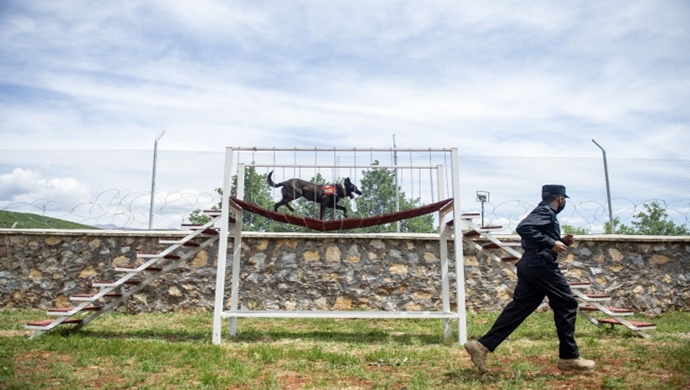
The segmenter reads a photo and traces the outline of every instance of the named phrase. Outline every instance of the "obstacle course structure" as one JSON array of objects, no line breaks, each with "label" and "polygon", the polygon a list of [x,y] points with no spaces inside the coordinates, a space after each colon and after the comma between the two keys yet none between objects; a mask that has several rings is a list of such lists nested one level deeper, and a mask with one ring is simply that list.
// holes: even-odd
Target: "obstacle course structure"
[{"label": "obstacle course structure", "polygon": [[[478,226],[473,222],[480,214],[461,214],[458,158],[457,149],[412,149],[400,150],[380,149],[284,149],[230,148],[226,150],[223,193],[230,194],[234,175],[237,196],[224,196],[222,210],[203,211],[212,219],[203,225],[182,225],[189,233],[181,239],[160,240],[169,247],[156,254],[140,253],[135,264],[114,268],[124,276],[112,281],[94,281],[93,286],[98,292],[70,296],[74,306],[51,309],[46,313],[55,319],[29,322],[24,328],[37,331],[34,336],[53,330],[60,325],[73,324],[72,331],[81,328],[99,316],[112,310],[131,296],[189,259],[201,250],[219,241],[212,340],[215,345],[222,342],[222,320],[229,319],[229,335],[236,335],[238,318],[414,318],[442,319],[445,338],[451,335],[450,321],[458,321],[458,342],[463,343],[467,340],[463,251],[463,243],[512,271],[521,254],[515,243],[502,241],[491,233],[498,227]],[[303,226],[326,236],[330,231],[344,231],[383,224],[393,224],[405,219],[433,213],[437,224],[440,253],[441,308],[437,311],[330,311],[242,310],[240,304],[243,216],[248,212],[280,223]],[[339,177],[338,169],[346,169],[348,175],[356,175],[358,169],[404,169],[414,173],[400,177],[411,187],[418,189],[424,204],[416,208],[360,218],[321,220],[294,214],[276,213],[244,199],[244,170],[249,162],[252,167],[270,170],[282,168],[281,173],[305,177],[321,170],[333,170],[333,179]],[[621,325],[646,338],[645,331],[655,329],[655,324],[627,320],[633,311],[601,305],[611,296],[583,292],[591,286],[585,282],[572,282],[571,286],[577,299],[582,302],[579,313],[595,325]],[[379,163],[379,157],[398,153],[410,155],[407,165],[384,165]],[[313,155],[313,164],[305,165],[296,164],[298,152]],[[268,164],[253,163],[261,155],[272,162]],[[228,239],[233,239],[232,252],[228,258]],[[231,274],[230,289],[228,293],[226,280],[229,270]],[[594,318],[592,313],[603,313],[607,318]],[[455,289],[451,296],[451,276],[454,276]],[[277,161],[276,153],[284,153],[282,162]],[[345,163],[346,157],[338,153],[351,154],[350,161]],[[284,161],[295,155],[293,164]],[[454,275],[449,273],[450,264],[454,265]],[[423,156],[413,160],[413,153]],[[449,247],[451,243],[455,250],[450,254]],[[453,297],[456,310],[451,310]],[[324,156],[331,160],[329,164],[324,161]],[[422,170],[429,175],[422,178]]]},{"label": "obstacle course structure", "polygon": [[[408,166],[404,168],[435,170],[437,174],[437,199],[445,199],[417,209],[393,213],[388,215],[327,221],[323,221],[277,213],[244,201],[241,197],[244,192],[244,163],[236,163],[237,154],[251,153],[253,162],[258,153],[274,154],[278,151],[289,152],[306,152],[315,154],[314,168],[319,168],[319,154],[334,154],[337,162],[337,152],[354,154],[353,162],[357,159],[357,149],[288,149],[226,148],[226,154],[223,193],[230,194],[233,175],[237,181],[236,192],[239,196],[223,203],[220,221],[220,236],[232,238],[233,244],[229,309],[225,308],[228,240],[221,240],[219,245],[213,330],[213,344],[220,344],[222,340],[222,319],[229,319],[229,335],[237,335],[237,319],[254,317],[271,318],[409,318],[442,319],[444,324],[444,337],[449,338],[451,334],[450,320],[458,320],[458,342],[463,343],[467,340],[464,286],[464,268],[462,262],[462,239],[444,233],[445,221],[455,219],[455,210],[459,210],[459,184],[455,178],[459,178],[457,149],[430,149],[406,150],[407,153],[439,153],[445,161],[450,162],[450,168],[442,165]],[[278,221],[305,226],[318,231],[343,230],[396,222],[403,219],[430,213],[438,212],[441,247],[441,295],[442,307],[440,311],[322,311],[258,310],[240,309],[239,300],[241,284],[240,277],[241,272],[242,228],[243,215],[248,211]],[[456,311],[451,310],[449,262],[454,262],[456,287],[455,291]],[[338,168],[363,169],[382,169],[382,165],[347,165],[339,164]],[[444,183],[447,176],[451,178],[452,195],[446,200]],[[362,153],[391,153],[387,149],[358,151]],[[262,167],[273,170],[279,166],[274,163],[267,166],[252,163],[252,167]],[[449,258],[448,241],[454,241],[453,259]],[[235,224],[228,223],[231,210],[235,216]]]}]

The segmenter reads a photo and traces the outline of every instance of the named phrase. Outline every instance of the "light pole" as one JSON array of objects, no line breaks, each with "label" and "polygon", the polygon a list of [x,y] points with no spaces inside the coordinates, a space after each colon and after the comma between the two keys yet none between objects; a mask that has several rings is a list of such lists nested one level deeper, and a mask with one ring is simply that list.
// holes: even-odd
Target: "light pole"
[{"label": "light pole", "polygon": [[485,227],[484,220],[484,203],[489,202],[489,198],[490,194],[488,191],[477,191],[477,202],[481,202],[481,228]]},{"label": "light pole", "polygon": [[155,140],[154,144],[153,159],[152,178],[150,198],[149,220],[148,223],[148,230],[152,230],[153,214],[154,200],[155,190],[156,172],[157,154],[158,142],[165,133],[164,129],[158,136]]},{"label": "light pole", "polygon": [[[396,212],[400,212],[399,194],[398,181],[397,158],[397,149],[395,137],[395,134],[393,134],[394,168],[395,166],[394,176],[395,196]],[[400,232],[401,228],[401,224],[399,220],[396,223],[396,232]]]},{"label": "light pole", "polygon": [[610,187],[609,177],[608,170],[606,152],[602,146],[597,143],[593,138],[592,141],[595,145],[601,149],[603,155],[603,159],[605,175],[606,186],[608,207],[609,221],[609,233],[612,234],[614,233],[614,222],[612,214],[612,207]]}]

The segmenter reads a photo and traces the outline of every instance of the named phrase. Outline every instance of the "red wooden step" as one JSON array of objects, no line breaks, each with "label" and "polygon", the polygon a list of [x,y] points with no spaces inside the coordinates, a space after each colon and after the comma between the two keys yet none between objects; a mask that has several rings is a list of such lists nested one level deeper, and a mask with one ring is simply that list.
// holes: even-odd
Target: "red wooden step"
[{"label": "red wooden step", "polygon": [[[188,229],[189,230],[197,230],[201,229],[204,225],[194,224],[182,224],[181,226]],[[213,234],[218,234],[218,231],[212,228],[208,227],[201,232],[204,234],[210,235]]]},{"label": "red wooden step", "polygon": [[501,258],[501,261],[508,262],[515,262],[521,259],[518,257],[512,256],[508,256],[506,257]]},{"label": "red wooden step", "polygon": [[451,226],[451,228],[454,224],[454,220],[451,220],[446,223],[447,226]]},{"label": "red wooden step", "polygon": [[480,233],[475,230],[471,230],[469,231],[464,233],[463,236],[469,238],[477,237],[481,235]]},{"label": "red wooden step", "polygon": [[[655,329],[657,324],[645,322],[631,321],[626,321],[629,323],[639,329]],[[597,319],[597,321],[614,325],[623,325],[618,320],[611,318],[604,318],[602,319]]]},{"label": "red wooden step", "polygon": [[491,242],[493,243],[486,244],[481,247],[485,250],[496,250],[501,248],[498,244]]},{"label": "red wooden step", "polygon": [[[625,315],[630,315],[634,314],[632,310],[622,308],[610,307],[606,307],[605,309],[612,313],[617,314],[622,316]],[[579,310],[584,311],[599,311],[599,309],[593,306],[587,305],[583,306],[579,306]]]},{"label": "red wooden step", "polygon": [[[70,296],[70,300],[87,301],[91,298],[95,297],[98,294],[74,294]],[[107,293],[102,297],[105,298],[118,298],[122,297],[123,294],[117,293]]]},{"label": "red wooden step", "polygon": [[169,238],[167,239],[160,239],[159,243],[168,245],[172,245],[181,244],[182,246],[189,247],[197,247],[202,245],[198,243],[193,241],[180,242],[182,241],[175,238]]},{"label": "red wooden step", "polygon": [[[49,313],[63,313],[70,312],[76,309],[76,307],[66,307],[62,308],[53,308],[48,310]],[[92,306],[87,306],[81,309],[81,311],[97,311],[101,309],[102,308],[101,306],[97,306],[91,305]]]},{"label": "red wooden step", "polygon": [[[28,326],[47,327],[57,320],[51,319],[47,320],[42,320],[25,323]],[[80,323],[84,320],[81,319],[73,318],[68,318],[61,322],[60,324]]]},{"label": "red wooden step", "polygon": [[479,213],[465,213],[461,214],[461,216],[462,219],[469,220],[480,217],[482,215]]},{"label": "red wooden step", "polygon": [[590,287],[591,284],[588,282],[570,282],[569,284],[571,288],[575,288],[584,289]]},{"label": "red wooden step", "polygon": [[[93,287],[102,287],[98,285],[103,285],[116,286],[118,282],[112,281],[107,281],[97,280],[92,282]],[[123,282],[120,284],[129,285],[137,285],[141,284],[141,281],[137,280],[128,280]]]},{"label": "red wooden step", "polygon": [[202,231],[202,233],[205,235],[217,235],[220,233],[216,230],[211,228],[207,228]]},{"label": "red wooden step", "polygon": [[[134,270],[138,268],[140,266],[134,265],[123,265],[116,267],[116,270],[121,269]],[[157,272],[162,270],[162,268],[153,266],[150,266],[142,270],[143,271]]]},{"label": "red wooden step", "polygon": [[585,294],[589,301],[607,301],[611,299],[611,297],[610,295],[602,294]]},{"label": "red wooden step", "polygon": [[480,227],[480,229],[491,230],[502,229],[502,226],[500,225],[496,225],[492,226],[484,226]]},{"label": "red wooden step", "polygon": [[[190,230],[197,230],[201,229],[204,225],[194,224],[184,224],[180,225],[184,228],[188,228]],[[213,228],[207,227],[202,232],[203,234],[208,235],[215,235],[219,234],[219,232]]]},{"label": "red wooden step", "polygon": [[171,259],[176,260],[182,258],[178,255],[176,255],[171,253],[161,256],[160,253],[138,253],[137,257],[142,258],[160,258]]}]

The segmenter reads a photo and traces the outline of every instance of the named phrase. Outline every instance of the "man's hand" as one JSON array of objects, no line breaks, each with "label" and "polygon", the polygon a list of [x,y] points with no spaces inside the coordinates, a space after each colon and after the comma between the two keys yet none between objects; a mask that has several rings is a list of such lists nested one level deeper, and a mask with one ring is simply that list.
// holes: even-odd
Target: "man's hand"
[{"label": "man's hand", "polygon": [[572,234],[569,234],[561,238],[561,241],[565,243],[567,245],[572,245],[574,241],[574,238]]},{"label": "man's hand", "polygon": [[566,251],[568,247],[567,246],[564,242],[560,241],[556,241],[556,242],[552,249],[555,252],[559,253],[564,252]]}]

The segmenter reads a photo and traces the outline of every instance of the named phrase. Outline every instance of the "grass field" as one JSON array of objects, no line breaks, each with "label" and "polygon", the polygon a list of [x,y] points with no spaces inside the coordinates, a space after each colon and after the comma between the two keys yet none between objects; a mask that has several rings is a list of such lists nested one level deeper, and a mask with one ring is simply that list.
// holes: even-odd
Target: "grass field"
[{"label": "grass field", "polygon": [[[46,318],[44,311],[0,309],[0,389],[75,389],[88,388],[111,389],[685,389],[690,388],[690,313],[667,313],[652,320],[659,326],[650,339],[642,339],[623,329],[598,328],[578,319],[577,339],[583,356],[596,360],[598,367],[590,373],[562,373],[556,367],[557,342],[550,312],[534,313],[489,359],[490,373],[482,377],[474,369],[464,349],[454,340],[443,342],[440,320],[406,320],[240,319],[237,338],[226,337],[221,347],[211,344],[212,315],[208,313],[183,313],[128,315],[115,313],[101,317],[72,336],[51,333],[29,340],[31,332],[23,330],[23,322]],[[475,339],[489,328],[497,314],[470,314],[468,321],[469,337]]]},{"label": "grass field", "polygon": [[0,210],[0,228],[37,229],[98,229],[94,227],[76,223],[59,219],[52,218],[30,213],[25,213],[5,211]]}]

